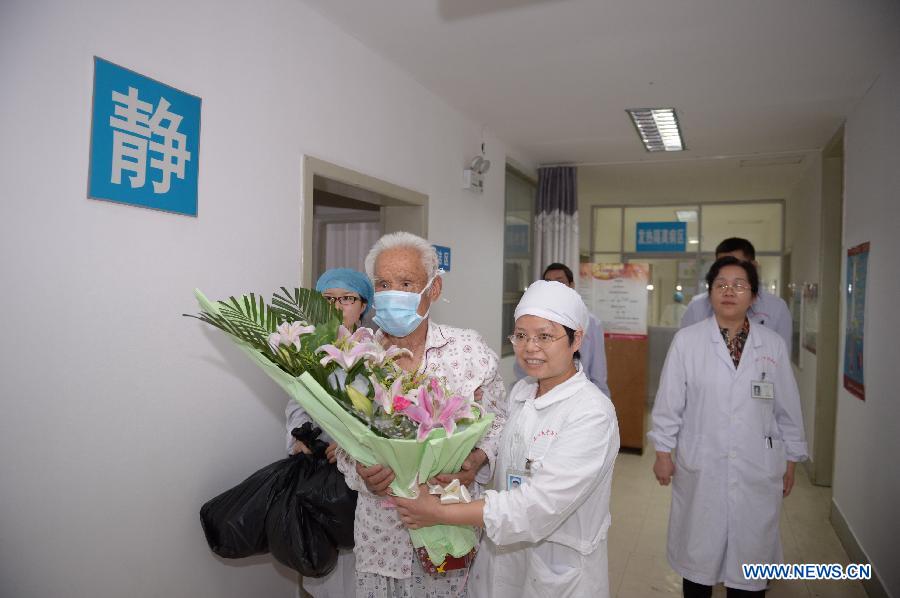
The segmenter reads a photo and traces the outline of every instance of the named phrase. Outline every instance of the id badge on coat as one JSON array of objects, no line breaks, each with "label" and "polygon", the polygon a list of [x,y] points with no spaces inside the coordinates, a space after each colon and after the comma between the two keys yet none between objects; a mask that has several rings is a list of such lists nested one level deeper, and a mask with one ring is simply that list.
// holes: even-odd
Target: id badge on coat
[{"label": "id badge on coat", "polygon": [[755,399],[766,400],[772,400],[775,398],[774,393],[774,384],[771,382],[767,382],[763,380],[756,381],[751,381],[751,397]]},{"label": "id badge on coat", "polygon": [[530,480],[531,475],[530,471],[512,469],[508,467],[506,475],[506,490],[509,491],[524,485]]}]

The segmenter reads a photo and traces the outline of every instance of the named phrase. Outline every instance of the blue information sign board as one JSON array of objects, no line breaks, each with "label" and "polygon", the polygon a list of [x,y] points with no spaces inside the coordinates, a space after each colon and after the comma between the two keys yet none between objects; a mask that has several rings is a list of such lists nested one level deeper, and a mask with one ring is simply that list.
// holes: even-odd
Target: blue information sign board
[{"label": "blue information sign board", "polygon": [[195,216],[197,212],[197,194],[201,99],[99,58],[95,58],[89,182],[89,197]]},{"label": "blue information sign board", "polygon": [[636,252],[684,252],[686,248],[687,222],[640,222],[636,224]]},{"label": "blue information sign board", "polygon": [[433,246],[436,250],[438,258],[438,264],[439,268],[446,272],[449,272],[451,268],[451,250],[449,247],[434,245]]}]

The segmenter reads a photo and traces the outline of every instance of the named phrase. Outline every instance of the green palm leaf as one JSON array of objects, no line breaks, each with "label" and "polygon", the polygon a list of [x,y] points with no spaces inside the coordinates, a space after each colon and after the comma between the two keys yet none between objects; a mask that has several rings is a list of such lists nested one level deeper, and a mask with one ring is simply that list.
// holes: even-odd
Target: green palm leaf
[{"label": "green palm leaf", "polygon": [[[201,320],[254,347],[291,375],[297,376],[309,371],[320,384],[325,384],[328,373],[320,364],[321,357],[315,350],[322,345],[333,343],[342,320],[342,314],[317,292],[301,288],[295,289],[292,293],[282,286],[281,293],[276,295],[272,306],[266,304],[262,297],[252,294],[211,302],[198,291],[194,291],[204,311],[197,315],[183,314]],[[315,332],[302,336],[302,348],[299,352],[282,347],[274,353],[268,343],[268,337],[283,322],[302,321],[315,326]]]},{"label": "green palm leaf", "polygon": [[318,292],[312,289],[296,288],[291,291],[282,286],[280,291],[274,294],[272,300],[272,308],[284,321],[303,321],[316,327],[333,324],[337,327],[342,321],[342,313]]},{"label": "green palm leaf", "polygon": [[242,333],[242,337],[246,340],[252,339],[253,344],[260,344],[265,346],[268,335],[275,330],[278,324],[277,314],[268,307],[262,297],[257,297],[253,293],[237,298],[231,297],[226,301],[218,301],[220,315],[229,321],[231,325]]},{"label": "green palm leaf", "polygon": [[231,297],[226,301],[215,301],[216,311],[204,311],[195,317],[237,338],[261,349],[266,349],[268,335],[275,330],[278,324],[278,314],[265,304],[264,298],[252,294],[239,297]]}]

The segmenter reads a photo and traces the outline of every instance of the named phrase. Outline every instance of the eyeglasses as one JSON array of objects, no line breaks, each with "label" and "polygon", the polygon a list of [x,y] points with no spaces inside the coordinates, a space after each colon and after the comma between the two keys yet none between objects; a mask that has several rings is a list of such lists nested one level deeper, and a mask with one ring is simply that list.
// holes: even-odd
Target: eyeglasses
[{"label": "eyeglasses", "polygon": [[514,333],[508,337],[509,341],[515,346],[520,346],[524,348],[527,344],[529,340],[534,342],[539,348],[545,348],[549,346],[553,343],[567,336],[566,334],[554,338],[551,334],[543,333],[532,336],[522,333]]},{"label": "eyeglasses", "polygon": [[722,280],[718,280],[713,283],[712,289],[720,294],[725,293],[726,290],[730,289],[737,295],[741,295],[752,289],[749,285],[743,282],[737,281],[731,285]]},{"label": "eyeglasses", "polygon": [[336,303],[339,303],[346,306],[355,304],[357,301],[361,301],[360,297],[348,295],[335,297],[333,296],[323,296],[327,301],[333,305]]}]

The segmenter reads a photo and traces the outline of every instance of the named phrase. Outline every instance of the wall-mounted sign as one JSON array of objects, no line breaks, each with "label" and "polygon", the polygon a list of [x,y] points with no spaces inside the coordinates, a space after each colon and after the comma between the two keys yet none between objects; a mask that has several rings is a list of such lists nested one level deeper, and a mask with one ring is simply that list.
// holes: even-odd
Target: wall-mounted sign
[{"label": "wall-mounted sign", "polygon": [[449,247],[433,245],[437,253],[439,268],[446,272],[449,272],[451,268],[451,250]]},{"label": "wall-mounted sign", "polygon": [[870,246],[868,242],[849,249],[847,253],[847,286],[845,346],[844,365],[844,387],[851,393],[861,399],[865,400],[864,367],[864,346],[867,268]]},{"label": "wall-mounted sign", "polygon": [[578,290],[590,311],[600,319],[603,325],[606,335],[613,338],[642,339],[647,337],[648,286],[650,269],[648,263],[631,263],[623,264],[597,263],[593,264],[581,263]]},{"label": "wall-mounted sign", "polygon": [[636,227],[636,252],[684,252],[686,248],[687,236],[687,222],[637,222]]},{"label": "wall-mounted sign", "polygon": [[95,57],[89,181],[88,197],[196,216],[197,212],[197,193],[201,99],[99,58]]}]

